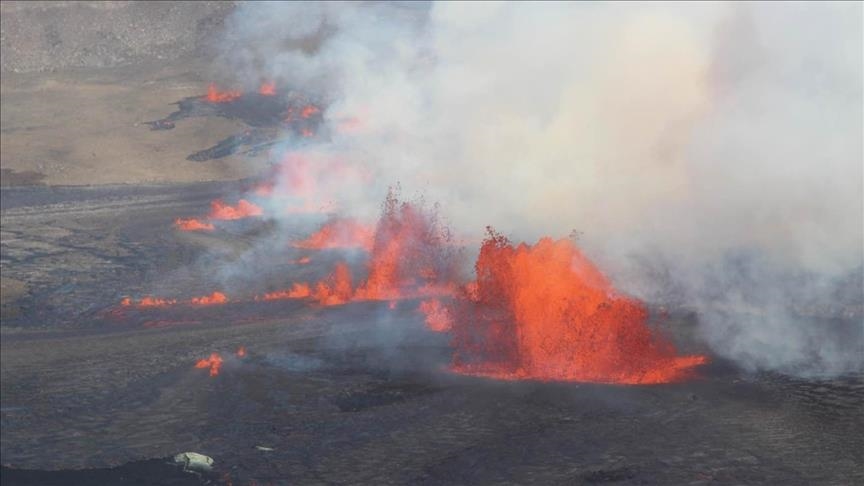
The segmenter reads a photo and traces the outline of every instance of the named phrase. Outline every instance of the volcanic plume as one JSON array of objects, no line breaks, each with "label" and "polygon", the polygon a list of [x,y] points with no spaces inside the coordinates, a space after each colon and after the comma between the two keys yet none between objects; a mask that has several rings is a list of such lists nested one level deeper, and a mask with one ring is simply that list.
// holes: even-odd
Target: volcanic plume
[{"label": "volcanic plume", "polygon": [[532,379],[634,384],[663,383],[682,379],[690,374],[693,367],[706,362],[704,356],[679,356],[672,343],[646,326],[647,312],[641,302],[617,293],[606,278],[579,250],[570,240],[542,239],[533,246],[522,244],[514,247],[508,240],[490,229],[489,236],[483,244],[475,267],[476,279],[449,308],[450,314],[445,314],[434,304],[425,304],[426,320],[433,326],[451,322],[454,348],[453,369],[458,372],[504,379]]}]

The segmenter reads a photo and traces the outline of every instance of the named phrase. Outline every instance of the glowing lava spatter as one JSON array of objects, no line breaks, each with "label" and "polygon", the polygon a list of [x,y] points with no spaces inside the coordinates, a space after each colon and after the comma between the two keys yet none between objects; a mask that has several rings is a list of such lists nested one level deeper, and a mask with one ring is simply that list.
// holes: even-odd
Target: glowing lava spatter
[{"label": "glowing lava spatter", "polygon": [[663,383],[680,380],[690,375],[694,367],[707,361],[704,356],[679,356],[671,343],[646,325],[647,312],[639,301],[618,294],[603,274],[568,240],[542,239],[533,246],[522,244],[514,247],[507,239],[491,231],[483,245],[475,267],[477,277],[472,289],[451,304],[454,355],[453,368],[457,372],[503,379],[530,379],[635,384]]},{"label": "glowing lava spatter", "polygon": [[317,283],[312,297],[323,305],[340,305],[348,302],[353,296],[352,279],[350,271],[347,264],[340,262],[336,266],[333,272],[325,279]]},{"label": "glowing lava spatter", "polygon": [[311,296],[311,291],[309,285],[304,283],[294,283],[291,289],[276,291],[264,294],[263,297],[256,297],[255,300],[262,300],[267,301],[274,300],[297,299],[307,298]]},{"label": "glowing lava spatter", "polygon": [[418,309],[425,317],[425,323],[430,330],[437,332],[445,332],[452,329],[453,324],[449,309],[436,299],[422,301]]},{"label": "glowing lava spatter", "polygon": [[259,89],[259,94],[266,96],[274,96],[276,93],[276,87],[275,83],[271,82],[262,83]]},{"label": "glowing lava spatter", "polygon": [[221,91],[216,87],[215,83],[211,83],[208,87],[208,91],[204,98],[207,101],[211,103],[223,103],[230,102],[242,96],[242,92],[238,90]]},{"label": "glowing lava spatter", "polygon": [[317,114],[321,111],[317,106],[311,105],[307,105],[302,108],[300,114],[301,117],[307,119]]},{"label": "glowing lava spatter", "polygon": [[259,216],[263,214],[263,210],[255,204],[241,198],[236,205],[232,207],[219,200],[215,200],[211,202],[211,210],[208,218],[216,220],[236,220],[255,216]]},{"label": "glowing lava spatter", "polygon": [[212,223],[206,222],[193,218],[177,218],[174,223],[176,227],[182,231],[210,231],[214,230],[214,226]]},{"label": "glowing lava spatter", "polygon": [[376,227],[367,280],[356,291],[355,300],[393,300],[410,297],[451,293],[457,274],[456,259],[449,246],[451,238],[449,232],[438,222],[436,214],[415,204],[399,201],[396,191],[391,190],[385,200],[381,217]]},{"label": "glowing lava spatter", "polygon": [[165,299],[145,296],[136,303],[130,298],[123,298],[120,305],[126,307],[132,306],[144,308],[151,307],[164,307],[177,304],[177,300],[173,299]]},{"label": "glowing lava spatter", "polygon": [[244,346],[240,346],[235,353],[236,356],[240,358],[244,358],[247,354],[246,348]]},{"label": "glowing lava spatter", "polygon": [[228,302],[227,296],[223,293],[215,291],[213,293],[207,296],[197,297],[191,299],[190,303],[194,305],[213,305],[224,304]]},{"label": "glowing lava spatter", "polygon": [[220,369],[222,365],[223,361],[222,357],[217,353],[212,353],[208,358],[202,359],[196,362],[195,367],[199,369],[204,369],[209,368],[209,375],[212,377],[218,376]]},{"label": "glowing lava spatter", "polygon": [[304,240],[293,243],[295,248],[316,249],[353,248],[361,248],[368,251],[372,249],[374,237],[374,230],[350,219],[334,219],[326,223],[317,231]]}]

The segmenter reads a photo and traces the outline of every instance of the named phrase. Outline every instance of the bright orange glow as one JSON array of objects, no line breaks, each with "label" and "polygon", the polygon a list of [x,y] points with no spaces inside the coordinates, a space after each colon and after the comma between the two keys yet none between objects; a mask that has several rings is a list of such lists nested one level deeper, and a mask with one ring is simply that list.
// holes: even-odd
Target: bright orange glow
[{"label": "bright orange glow", "polygon": [[392,300],[423,295],[449,294],[456,274],[455,259],[448,251],[449,233],[438,224],[436,215],[407,202],[400,202],[392,190],[385,200],[382,215],[376,227],[367,281],[356,290],[355,298],[359,300]]},{"label": "bright orange glow", "polygon": [[302,118],[309,118],[319,113],[320,113],[320,109],[313,105],[307,105],[301,109],[300,114]]},{"label": "bright orange glow", "polygon": [[177,300],[173,299],[165,299],[145,296],[136,303],[132,299],[127,297],[122,300],[120,305],[127,307],[132,306],[145,308],[148,307],[164,307],[177,304]]},{"label": "bright orange glow", "polygon": [[209,215],[209,219],[222,220],[236,220],[255,216],[259,216],[263,214],[263,210],[256,205],[244,199],[240,199],[235,207],[226,204],[220,200],[215,200],[211,202],[211,211]]},{"label": "bright orange glow", "polygon": [[347,264],[340,262],[336,266],[332,274],[325,279],[317,283],[313,294],[313,298],[323,305],[340,305],[349,301],[353,296],[352,279],[351,274]]},{"label": "bright orange glow", "polygon": [[219,91],[215,84],[211,83],[208,87],[208,91],[205,97],[206,101],[213,103],[221,103],[230,102],[242,96],[242,92],[238,90],[226,91]]},{"label": "bright orange glow", "polygon": [[259,94],[266,96],[272,96],[276,94],[276,86],[274,82],[265,82],[260,86],[259,90]]},{"label": "bright orange glow", "polygon": [[304,283],[294,283],[291,289],[286,290],[282,290],[266,293],[263,297],[259,298],[256,297],[256,300],[263,300],[267,301],[274,300],[297,299],[309,297],[311,296],[311,291],[309,285]]},{"label": "bright orange glow", "polygon": [[247,354],[246,349],[244,346],[240,346],[235,353],[237,357],[242,358],[246,356]]},{"label": "bright orange glow", "polygon": [[515,247],[505,238],[490,231],[490,236],[483,244],[476,265],[475,296],[466,295],[451,307],[454,354],[453,369],[457,372],[503,379],[531,379],[633,384],[663,383],[681,380],[691,375],[694,367],[708,361],[705,356],[679,356],[672,343],[646,326],[647,312],[639,301],[618,294],[603,274],[568,240],[542,239],[533,246],[522,244]]},{"label": "bright orange glow", "polygon": [[317,231],[304,240],[294,243],[293,246],[297,248],[314,249],[355,248],[361,248],[371,252],[373,243],[374,233],[373,229],[363,225],[351,219],[335,219],[327,222]]},{"label": "bright orange glow", "polygon": [[177,218],[174,223],[181,231],[211,231],[215,229],[212,223],[206,222],[193,218]]},{"label": "bright orange glow", "polygon": [[215,291],[211,295],[207,296],[197,297],[191,299],[190,303],[194,305],[213,305],[224,304],[228,302],[227,296],[221,292]]},{"label": "bright orange glow", "polygon": [[449,309],[442,304],[438,299],[422,301],[419,307],[419,311],[425,315],[425,321],[428,328],[433,331],[438,332],[446,332],[452,329],[453,324]]},{"label": "bright orange glow", "polygon": [[212,377],[218,376],[223,360],[218,353],[212,353],[208,358],[197,361],[194,368],[203,369],[209,368],[209,375]]}]

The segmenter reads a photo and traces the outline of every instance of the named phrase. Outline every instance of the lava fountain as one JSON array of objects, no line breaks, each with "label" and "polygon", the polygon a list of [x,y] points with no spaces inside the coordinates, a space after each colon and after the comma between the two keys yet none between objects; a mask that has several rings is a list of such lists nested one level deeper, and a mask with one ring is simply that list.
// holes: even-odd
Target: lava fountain
[{"label": "lava fountain", "polygon": [[647,311],[640,301],[618,294],[608,280],[579,250],[570,240],[542,239],[533,246],[522,244],[514,247],[508,240],[490,230],[489,236],[483,243],[476,265],[476,280],[465,287],[463,295],[449,303],[447,315],[436,305],[426,304],[427,322],[443,322],[452,326],[453,370],[459,373],[503,379],[528,379],[630,384],[652,384],[678,381],[691,376],[694,367],[707,362],[705,356],[679,356],[673,343],[647,326]]}]

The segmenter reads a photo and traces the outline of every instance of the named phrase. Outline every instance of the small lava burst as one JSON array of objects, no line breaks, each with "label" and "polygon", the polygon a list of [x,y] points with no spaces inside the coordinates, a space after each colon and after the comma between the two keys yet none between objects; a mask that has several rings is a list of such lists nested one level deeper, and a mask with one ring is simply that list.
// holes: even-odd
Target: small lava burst
[{"label": "small lava burst", "polygon": [[262,300],[267,301],[276,300],[297,299],[306,298],[311,296],[311,291],[309,285],[304,283],[294,283],[291,289],[281,290],[267,293],[262,296],[254,298],[257,300]]},{"label": "small lava burst", "polygon": [[153,307],[164,307],[177,304],[177,300],[173,299],[167,299],[145,296],[136,302],[132,299],[128,297],[122,299],[120,305],[126,307],[138,307],[142,308]]},{"label": "small lava burst", "polygon": [[191,299],[190,303],[194,305],[213,305],[224,304],[228,302],[227,296],[223,293],[215,291],[213,293],[207,296],[197,297]]},{"label": "small lava burst", "polygon": [[209,375],[212,377],[218,376],[223,362],[223,358],[217,353],[212,353],[208,358],[202,359],[196,362],[195,367],[199,369],[204,369],[209,368]]},{"label": "small lava burst", "polygon": [[437,220],[437,215],[415,204],[399,201],[396,191],[391,190],[384,203],[381,217],[376,227],[367,280],[356,290],[355,300],[393,300],[440,293],[448,294],[457,274],[455,257],[449,250],[450,234]]},{"label": "small lava burst", "polygon": [[182,231],[210,231],[214,230],[214,224],[194,218],[177,218],[174,223],[176,227]]},{"label": "small lava burst", "polygon": [[215,220],[234,220],[263,215],[263,211],[260,207],[244,199],[240,199],[236,205],[232,207],[219,200],[215,200],[211,202],[211,211],[208,217]]},{"label": "small lava burst", "polygon": [[276,93],[276,84],[272,82],[266,82],[262,83],[259,89],[259,94],[266,96],[274,96]]},{"label": "small lava burst", "polygon": [[[352,301],[375,300],[391,301],[422,296],[449,295],[455,291],[456,260],[448,247],[450,233],[439,225],[435,213],[426,211],[422,207],[398,200],[395,191],[391,191],[385,201],[383,212],[370,243],[366,243],[371,249],[367,280],[354,289],[350,271],[346,263],[339,263],[328,277],[312,286],[311,297],[323,305],[339,305]],[[337,236],[340,232],[333,223],[298,245],[305,247],[334,247],[337,241],[345,241],[345,236]],[[365,237],[363,227],[353,227],[348,224],[350,240],[362,242]],[[282,290],[278,298],[299,298],[298,292],[292,292],[287,295]],[[307,283],[297,283],[294,288],[305,289],[311,288]],[[267,297],[274,294],[266,294],[263,300],[272,300]]]},{"label": "small lava burst", "polygon": [[244,358],[247,354],[246,348],[244,346],[240,346],[235,353],[236,356],[240,358]]},{"label": "small lava burst", "polygon": [[312,297],[323,305],[340,305],[346,303],[352,299],[353,293],[351,272],[346,263],[339,262],[336,266],[333,272],[325,279],[317,283]]},{"label": "small lava burst", "polygon": [[204,98],[207,101],[211,103],[225,103],[230,102],[242,96],[242,92],[238,90],[220,91],[214,83],[208,85],[208,91]]},{"label": "small lava burst", "polygon": [[426,326],[431,330],[437,332],[446,332],[452,329],[453,324],[449,309],[443,305],[439,300],[435,299],[422,301],[418,309],[425,317]]},{"label": "small lava burst", "polygon": [[504,379],[529,379],[634,384],[652,384],[679,381],[693,374],[693,367],[708,362],[705,356],[680,356],[671,342],[647,326],[647,312],[641,302],[617,293],[605,276],[586,258],[570,240],[542,239],[533,246],[522,244],[514,247],[506,238],[490,230],[490,235],[483,244],[475,267],[477,278],[473,286],[450,306],[454,352],[453,370],[462,373]]},{"label": "small lava burst", "polygon": [[317,106],[311,105],[307,105],[302,108],[300,114],[301,118],[307,119],[317,114],[321,111]]},{"label": "small lava burst", "polygon": [[295,248],[314,249],[355,248],[360,248],[371,251],[374,237],[374,230],[351,219],[334,219],[327,222],[317,231],[304,240],[293,243]]}]

